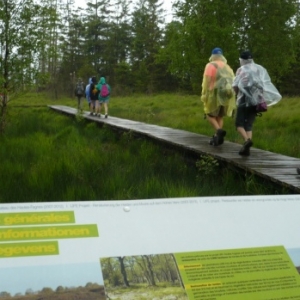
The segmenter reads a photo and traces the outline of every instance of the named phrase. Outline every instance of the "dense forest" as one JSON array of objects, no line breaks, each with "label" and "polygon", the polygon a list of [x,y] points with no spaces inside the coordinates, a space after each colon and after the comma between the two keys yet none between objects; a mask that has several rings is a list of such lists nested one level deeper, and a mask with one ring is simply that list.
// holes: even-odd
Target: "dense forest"
[{"label": "dense forest", "polygon": [[183,285],[180,274],[177,268],[175,257],[171,254],[163,254],[161,255],[147,255],[127,257],[107,258],[101,259],[101,265],[103,276],[107,286],[117,287],[118,286],[125,286],[129,287],[132,284],[145,283],[149,286],[156,286],[160,282],[169,282],[173,284],[177,283],[179,285],[183,287]]},{"label": "dense forest", "polygon": [[73,94],[73,83],[80,77],[86,82],[90,76],[106,76],[113,89],[113,93],[120,95],[128,95],[132,93],[183,92],[199,94],[204,67],[214,47],[221,47],[228,62],[235,71],[239,63],[238,59],[240,51],[244,49],[252,49],[256,62],[266,67],[282,94],[297,95],[300,89],[299,79],[300,67],[298,60],[300,47],[299,12],[299,0],[177,0],[173,1],[173,21],[165,22],[165,12],[162,8],[163,0],[88,0],[85,8],[76,7],[73,0],[0,0],[0,93],[7,95],[26,90],[49,91],[53,97],[57,98],[64,94]]}]

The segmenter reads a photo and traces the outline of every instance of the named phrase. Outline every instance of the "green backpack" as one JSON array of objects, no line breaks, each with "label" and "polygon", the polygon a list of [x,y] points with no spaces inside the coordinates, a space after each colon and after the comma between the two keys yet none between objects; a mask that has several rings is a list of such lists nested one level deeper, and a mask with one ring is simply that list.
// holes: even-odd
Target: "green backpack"
[{"label": "green backpack", "polygon": [[231,99],[234,95],[234,91],[232,87],[233,82],[233,78],[231,73],[226,66],[222,68],[220,68],[217,64],[213,63],[210,63],[214,65],[217,70],[216,81],[216,86],[218,98],[221,103],[225,102]]}]

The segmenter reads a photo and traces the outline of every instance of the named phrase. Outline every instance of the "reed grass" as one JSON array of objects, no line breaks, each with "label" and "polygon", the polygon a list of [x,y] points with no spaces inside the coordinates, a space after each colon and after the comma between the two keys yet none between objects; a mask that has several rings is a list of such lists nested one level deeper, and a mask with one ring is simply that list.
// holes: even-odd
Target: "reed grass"
[{"label": "reed grass", "polygon": [[165,155],[164,150],[150,142],[134,139],[130,133],[118,135],[107,128],[98,128],[96,124],[66,117],[46,108],[19,108],[14,108],[10,114],[10,123],[7,129],[6,135],[1,137],[0,157],[2,162],[0,172],[0,202],[30,202],[47,201],[133,199],[187,196],[199,195],[200,191],[195,180],[197,172],[196,168],[186,168],[183,159],[178,155]]},{"label": "reed grass", "polygon": [[[178,153],[172,153],[149,141],[134,138],[130,132],[117,134],[105,126],[99,128],[96,124],[88,122],[79,116],[70,118],[50,110],[46,105],[55,104],[77,107],[77,102],[73,99],[65,98],[55,101],[36,95],[27,95],[9,102],[8,123],[5,135],[0,137],[0,157],[1,161],[0,176],[0,203],[17,202],[62,201],[91,200],[120,200],[179,197],[263,194],[278,194],[287,192],[277,187],[267,186],[255,178],[232,172],[220,166],[210,174],[204,173],[194,163],[188,162]],[[167,94],[152,97],[112,98],[110,104],[110,114],[119,117],[187,130],[198,133],[212,135],[211,129],[207,121],[203,119],[203,114],[199,97]],[[299,156],[296,119],[298,104],[297,99],[285,99],[276,106],[272,107],[263,117],[257,120],[256,147],[297,157]],[[233,141],[239,140],[234,128],[233,119],[227,119],[226,125],[228,132],[227,138]],[[87,110],[87,103],[84,101],[84,109]],[[293,109],[290,109],[289,102],[293,104]]]}]

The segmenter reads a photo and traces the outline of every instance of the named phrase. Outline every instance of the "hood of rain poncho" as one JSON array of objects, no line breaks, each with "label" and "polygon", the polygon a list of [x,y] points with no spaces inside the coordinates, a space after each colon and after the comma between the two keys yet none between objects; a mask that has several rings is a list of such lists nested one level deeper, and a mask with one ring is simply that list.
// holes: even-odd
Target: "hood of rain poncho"
[{"label": "hood of rain poncho", "polygon": [[251,106],[255,106],[261,102],[265,101],[268,106],[274,105],[280,101],[282,97],[276,87],[272,83],[269,74],[265,68],[257,64],[255,64],[253,59],[240,59],[241,67],[237,71],[237,75],[234,81],[233,86],[238,87],[239,91],[237,99],[238,102],[244,95],[246,103]]},{"label": "hood of rain poncho", "polygon": [[93,83],[92,78],[93,77],[89,78],[89,82],[88,80],[89,84],[92,84]]},{"label": "hood of rain poncho", "polygon": [[[103,84],[106,84],[110,94],[111,91],[111,88],[109,84],[107,84],[105,78],[103,77],[101,77],[96,88],[97,88],[98,91],[101,91],[102,89]],[[101,96],[101,92],[99,92],[99,100],[108,100],[110,96],[108,95],[107,97],[103,97]]]},{"label": "hood of rain poncho", "polygon": [[[212,54],[209,59],[209,63],[206,65],[205,70],[203,76],[202,87],[201,100],[203,103],[204,111],[205,115],[211,113],[217,110],[220,106],[224,106],[225,116],[232,116],[233,112],[236,107],[235,95],[233,89],[230,89],[234,78],[234,72],[228,64],[226,59],[223,55],[219,54]],[[230,91],[230,97],[222,95],[221,91],[220,82],[221,77],[217,74],[226,74],[230,81],[229,87]],[[221,61],[223,63],[217,63]],[[219,69],[220,67],[221,71]]]},{"label": "hood of rain poncho", "polygon": [[106,83],[106,81],[104,77],[101,77],[98,83],[98,84],[102,84],[101,85]]},{"label": "hood of rain poncho", "polygon": [[209,59],[209,62],[211,62],[219,60],[225,62],[223,63],[227,63],[227,62],[226,58],[222,55],[218,54],[212,54]]}]

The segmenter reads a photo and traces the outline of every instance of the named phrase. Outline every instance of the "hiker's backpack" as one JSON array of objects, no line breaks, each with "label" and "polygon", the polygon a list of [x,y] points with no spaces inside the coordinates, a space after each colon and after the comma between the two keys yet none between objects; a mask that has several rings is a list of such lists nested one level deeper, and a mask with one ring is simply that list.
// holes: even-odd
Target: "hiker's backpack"
[{"label": "hiker's backpack", "polygon": [[233,81],[233,77],[229,69],[227,66],[221,67],[214,63],[212,63],[215,67],[217,69],[216,80],[216,84],[215,88],[217,89],[217,93],[218,99],[221,104],[226,104],[228,100],[230,100],[234,95],[234,91],[232,87]]},{"label": "hiker's backpack", "polygon": [[108,97],[110,93],[109,94],[109,90],[107,84],[102,84],[101,90],[100,93],[100,97],[104,98]]},{"label": "hiker's backpack", "polygon": [[84,95],[84,88],[82,84],[80,83],[79,82],[76,86],[75,91],[76,95]]},{"label": "hiker's backpack", "polygon": [[98,100],[99,92],[96,88],[95,84],[93,83],[91,83],[89,89],[89,95],[91,100]]}]

